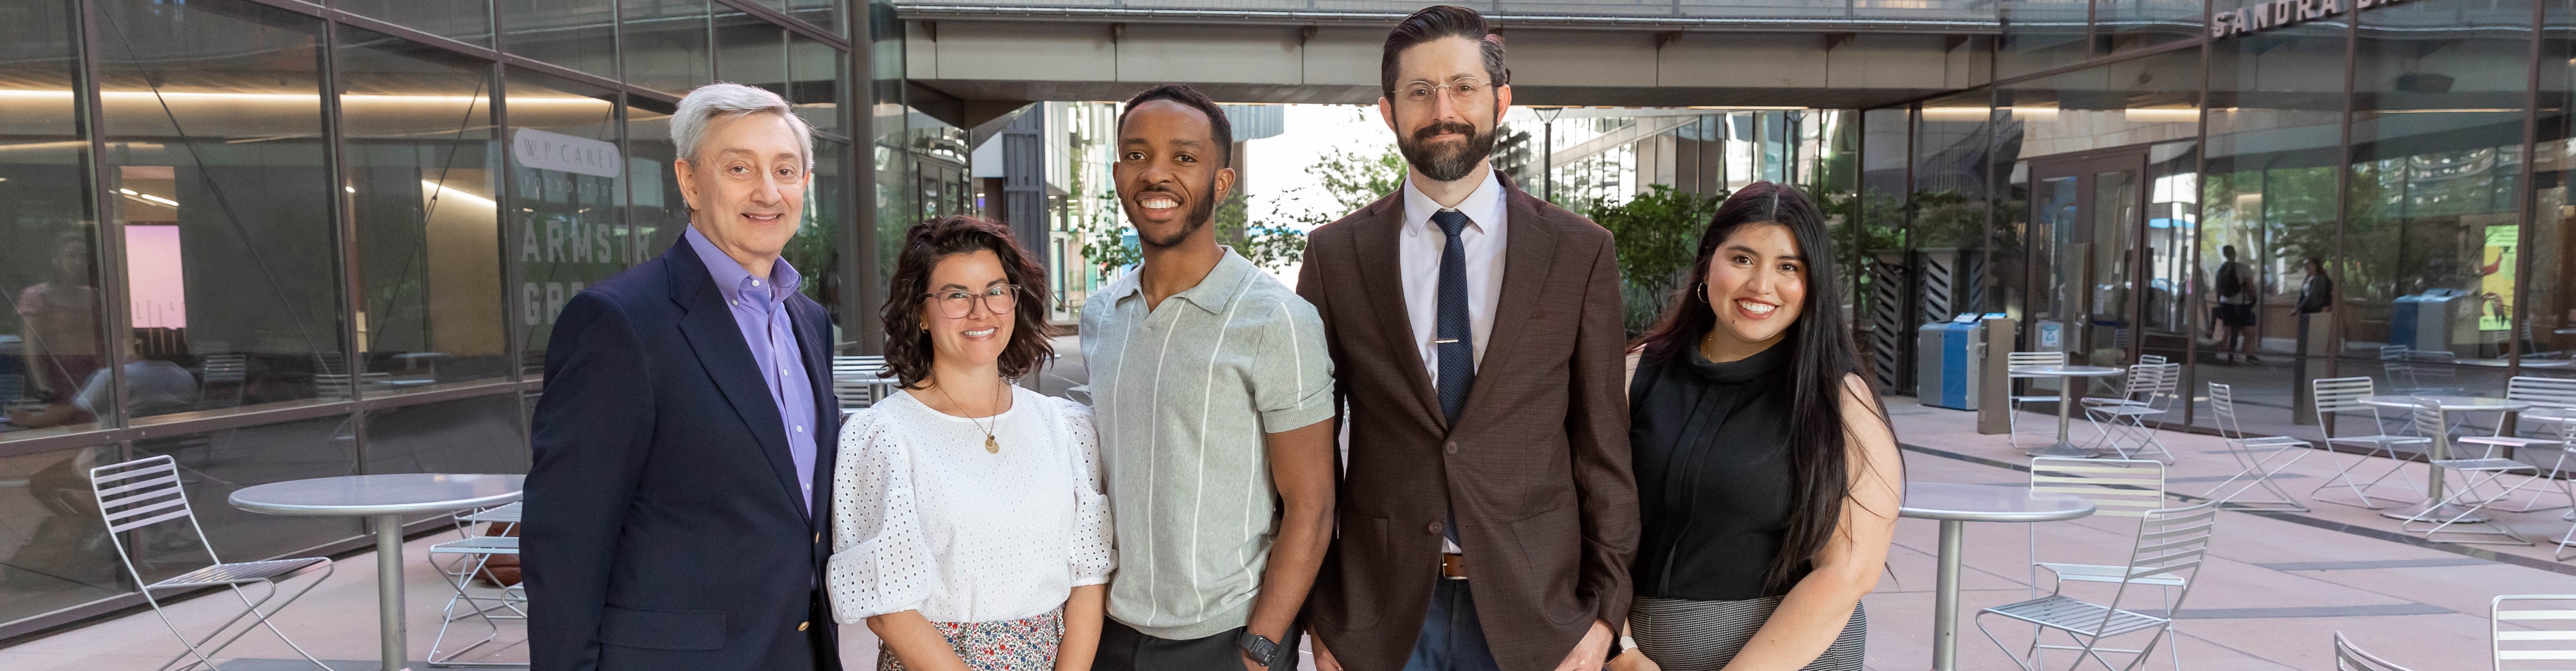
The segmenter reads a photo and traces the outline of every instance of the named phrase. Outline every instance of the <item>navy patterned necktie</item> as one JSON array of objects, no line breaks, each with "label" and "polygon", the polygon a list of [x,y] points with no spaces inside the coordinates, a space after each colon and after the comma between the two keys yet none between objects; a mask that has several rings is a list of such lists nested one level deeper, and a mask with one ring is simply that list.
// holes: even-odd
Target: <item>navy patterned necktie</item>
[{"label": "navy patterned necktie", "polygon": [[[1463,213],[1453,210],[1443,210],[1433,214],[1430,220],[1440,227],[1447,238],[1441,256],[1438,290],[1435,341],[1438,365],[1437,389],[1440,405],[1453,433],[1474,379],[1473,337],[1468,311],[1464,251],[1461,233],[1470,220]],[[1459,543],[1453,497],[1442,533],[1452,543]]]}]

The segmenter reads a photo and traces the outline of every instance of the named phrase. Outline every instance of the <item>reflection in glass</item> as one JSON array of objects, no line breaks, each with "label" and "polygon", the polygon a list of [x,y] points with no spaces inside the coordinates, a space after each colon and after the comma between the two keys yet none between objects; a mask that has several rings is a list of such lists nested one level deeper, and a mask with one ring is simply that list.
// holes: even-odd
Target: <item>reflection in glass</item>
[{"label": "reflection in glass", "polygon": [[630,155],[626,157],[628,184],[628,206],[640,259],[659,256],[678,242],[689,221],[689,210],[673,173],[677,149],[669,134],[669,121],[673,108],[658,101],[630,97],[627,111]]},{"label": "reflection in glass", "polygon": [[329,173],[322,134],[319,19],[262,6],[213,1],[174,5],[98,4],[107,185],[117,193],[110,216],[122,226],[134,360],[125,366],[127,413],[137,418],[328,397],[347,398],[348,384],[327,384],[326,376],[346,374]]},{"label": "reflection in glass", "polygon": [[[2542,25],[2537,127],[2533,171],[2530,249],[2524,252],[2530,270],[2522,275],[2527,304],[2524,331],[2532,336],[2519,351],[2524,359],[2566,359],[2576,355],[2576,285],[2571,285],[2571,274],[2576,274],[2576,211],[2568,193],[2572,169],[2576,171],[2576,153],[2571,153],[2571,137],[2576,137],[2576,0],[2547,0],[2543,8],[2549,15]],[[2537,369],[2526,366],[2524,373],[2576,378],[2576,366]]]},{"label": "reflection in glass", "polygon": [[494,4],[506,32],[501,46],[504,51],[603,77],[616,77],[614,26],[616,22],[616,0],[497,0]]},{"label": "reflection in glass", "polygon": [[2093,32],[2098,41],[2092,52],[2095,57],[2124,53],[2195,38],[2206,24],[2206,18],[2201,15],[2205,4],[2199,0],[2093,0]]},{"label": "reflection in glass", "polygon": [[846,79],[847,58],[842,51],[820,41],[790,33],[787,52],[789,75],[783,95],[793,106],[797,114],[816,130],[827,133],[841,133],[840,112],[842,97],[840,82]]},{"label": "reflection in glass", "polygon": [[500,377],[506,373],[506,328],[502,323],[499,215],[495,201],[500,155],[493,128],[489,68],[395,38],[343,27],[337,61],[347,177],[344,185],[355,219],[360,308],[357,320],[361,364],[353,381],[348,370],[317,372],[329,386],[357,385],[359,394],[375,396]]},{"label": "reflection in glass", "polygon": [[334,0],[334,6],[346,11],[428,33],[486,47],[491,44],[491,24],[488,1],[483,0]]},{"label": "reflection in glass", "polygon": [[795,236],[788,243],[781,257],[805,277],[799,288],[801,293],[823,305],[832,314],[835,330],[855,324],[840,313],[839,292],[845,289],[845,280],[840,271],[841,234],[846,223],[848,187],[844,180],[850,172],[844,165],[848,151],[844,142],[817,139],[811,178],[807,180],[803,203],[803,220]]},{"label": "reflection in glass", "polygon": [[524,372],[541,375],[546,342],[564,302],[582,289],[627,267],[632,260],[628,235],[616,212],[628,196],[618,178],[626,165],[617,146],[623,134],[614,92],[513,68],[508,70],[505,103],[509,112],[511,155],[515,164],[509,186],[516,213],[509,216],[509,232],[518,236],[514,260],[521,283],[509,293],[523,323]]},{"label": "reflection in glass", "polygon": [[102,321],[91,188],[85,158],[88,146],[81,132],[73,90],[76,52],[65,3],[33,3],[24,8],[26,20],[0,25],[0,79],[13,95],[0,97],[0,299],[10,310],[0,316],[0,414],[0,435],[10,438],[92,428],[108,388],[102,384],[88,406],[81,403],[89,381],[104,363]]},{"label": "reflection in glass", "polygon": [[2088,19],[2092,4],[2087,0],[2003,0],[1997,4],[2003,32],[1995,53],[1995,77],[2007,78],[2077,63],[2087,57]]},{"label": "reflection in glass", "polygon": [[678,95],[712,80],[708,30],[709,5],[707,0],[621,0],[622,20],[620,26],[621,54],[627,83]]},{"label": "reflection in glass", "polygon": [[[249,486],[290,480],[358,474],[352,416],[331,416],[300,421],[140,440],[133,443],[133,458],[169,455],[177,463],[181,480],[200,524],[225,561],[238,561],[279,556],[355,536],[362,530],[356,518],[296,517],[251,513],[224,503],[233,492]],[[206,563],[205,547],[192,535],[165,538],[135,537],[130,547],[147,580],[157,580]]]},{"label": "reflection in glass", "polygon": [[113,461],[114,448],[95,447],[0,457],[0,500],[12,502],[1,508],[9,522],[0,526],[0,621],[17,620],[110,597],[130,589],[96,506],[87,478],[88,468]]},{"label": "reflection in glass", "polygon": [[2376,8],[2360,14],[2346,226],[2346,298],[2364,317],[2350,323],[2343,353],[2350,359],[2376,359],[2386,387],[2406,392],[2495,394],[2502,391],[2501,368],[2458,364],[2503,357],[2517,336],[2522,151],[2525,115],[2520,108],[2530,70],[2530,5],[2523,0],[2433,0]]},{"label": "reflection in glass", "polygon": [[[482,473],[505,474],[526,472],[529,458],[515,395],[506,394],[377,410],[368,414],[363,472],[370,474],[399,473]],[[423,519],[444,516],[433,512],[412,519]]]},{"label": "reflection in glass", "polygon": [[[847,29],[841,16],[844,4],[848,0],[784,0],[784,11],[790,16],[804,21],[834,34],[847,35]],[[764,4],[775,6],[783,0],[764,0]]]},{"label": "reflection in glass", "polygon": [[714,37],[718,55],[716,79],[767,89],[784,97],[788,96],[788,30],[742,12],[729,10],[717,12],[714,17]]}]

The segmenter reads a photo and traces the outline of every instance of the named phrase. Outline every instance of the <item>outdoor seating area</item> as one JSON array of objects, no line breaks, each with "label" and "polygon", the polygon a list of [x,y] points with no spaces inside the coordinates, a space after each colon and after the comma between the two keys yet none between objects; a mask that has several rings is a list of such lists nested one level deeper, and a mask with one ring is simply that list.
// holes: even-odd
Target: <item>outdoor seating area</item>
[{"label": "outdoor seating area", "polygon": [[[2247,669],[2540,669],[2569,637],[2556,613],[2576,607],[2576,595],[2576,568],[2555,556],[2567,526],[2563,483],[2519,471],[2485,471],[2360,453],[2362,445],[2413,444],[2401,457],[2434,448],[2404,441],[2418,429],[2415,413],[2362,410],[2333,430],[2344,452],[2312,448],[2320,436],[2248,436],[2230,426],[2225,436],[2128,426],[2128,460],[2106,446],[2102,457],[2029,457],[2007,436],[1976,433],[1974,414],[1918,405],[1909,397],[1887,399],[1906,453],[1909,490],[1887,576],[1863,603],[1871,618],[1867,663],[1871,669],[2152,668]],[[401,543],[401,580],[384,584],[369,553],[340,557],[327,574],[309,567],[283,578],[289,593],[312,585],[304,598],[265,616],[278,632],[333,669],[376,669],[381,633],[372,614],[388,584],[405,595],[401,623],[412,668],[525,664],[524,595],[476,579],[485,561],[509,554],[517,503],[459,509],[454,523]],[[190,653],[172,629],[200,638],[243,609],[231,596],[200,594],[0,649],[0,667],[35,670],[153,668]],[[2425,533],[2443,519],[2382,516],[2426,500],[2416,489],[2446,471],[2444,500],[2480,513],[2478,526],[2527,538],[2521,545],[2460,542],[2512,538],[2502,534]],[[221,670],[314,668],[295,649],[264,629],[208,655]],[[843,627],[844,657],[855,668],[872,668],[876,645],[864,627]],[[2050,406],[2032,405],[2020,419],[2022,446],[2043,442]],[[2191,400],[2226,417],[2234,400],[2224,383]],[[2454,454],[2481,459],[2485,445],[2453,435]],[[2562,402],[2532,387],[2512,397],[2537,404]],[[2525,458],[2563,448],[2522,442]],[[2075,428],[2078,444],[2112,434]]]}]

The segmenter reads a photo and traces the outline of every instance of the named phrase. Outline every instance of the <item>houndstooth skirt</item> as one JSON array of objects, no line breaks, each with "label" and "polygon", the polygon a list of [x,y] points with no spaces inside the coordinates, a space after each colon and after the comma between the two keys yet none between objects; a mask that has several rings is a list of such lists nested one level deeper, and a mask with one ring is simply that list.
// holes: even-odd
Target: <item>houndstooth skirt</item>
[{"label": "houndstooth skirt", "polygon": [[[948,640],[955,653],[974,671],[1052,671],[1065,629],[1061,609],[1021,620],[964,623],[932,622]],[[877,660],[877,671],[902,671],[906,668],[897,660],[893,651],[881,642]]]},{"label": "houndstooth skirt", "polygon": [[[1730,601],[1699,601],[1638,597],[1631,606],[1630,634],[1638,649],[1665,671],[1717,671],[1725,667],[1763,626],[1782,599],[1776,597]],[[1807,671],[1862,671],[1867,618],[1857,605],[1836,641],[1814,661],[1803,668]]]}]

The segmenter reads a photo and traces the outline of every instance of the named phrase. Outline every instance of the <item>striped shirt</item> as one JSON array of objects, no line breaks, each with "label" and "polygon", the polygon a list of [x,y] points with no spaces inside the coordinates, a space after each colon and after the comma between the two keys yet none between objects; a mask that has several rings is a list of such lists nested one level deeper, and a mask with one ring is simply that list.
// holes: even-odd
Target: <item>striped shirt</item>
[{"label": "striped shirt", "polygon": [[1228,247],[1223,258],[1195,287],[1175,294],[1150,311],[1134,271],[1113,281],[1082,307],[1080,334],[1100,434],[1118,558],[1108,598],[1108,616],[1147,635],[1170,640],[1197,639],[1246,625],[1277,524],[1276,493],[1267,464],[1265,434],[1306,427],[1332,417],[1331,367],[1317,310]]}]

